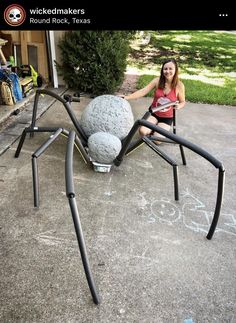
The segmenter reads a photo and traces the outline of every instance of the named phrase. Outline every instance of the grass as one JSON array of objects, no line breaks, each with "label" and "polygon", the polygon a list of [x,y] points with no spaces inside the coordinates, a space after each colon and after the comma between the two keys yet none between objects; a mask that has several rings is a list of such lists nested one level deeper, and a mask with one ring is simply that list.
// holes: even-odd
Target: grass
[{"label": "grass", "polygon": [[[142,46],[137,42],[138,38],[133,41],[131,45],[131,51],[128,63],[128,69],[135,71],[141,74],[137,84],[138,88],[145,86],[151,79],[159,75],[161,66],[164,59],[169,58],[175,58],[178,62],[180,69],[180,77],[185,85],[186,91],[186,99],[191,102],[227,105],[236,106],[236,34],[226,32],[214,31],[150,31],[151,39],[148,45]],[[150,97],[154,93],[149,93]]]}]

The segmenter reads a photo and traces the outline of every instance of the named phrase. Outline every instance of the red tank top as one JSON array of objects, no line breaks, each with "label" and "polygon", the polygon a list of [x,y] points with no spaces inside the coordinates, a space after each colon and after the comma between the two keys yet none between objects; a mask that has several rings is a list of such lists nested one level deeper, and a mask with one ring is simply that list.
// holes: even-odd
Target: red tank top
[{"label": "red tank top", "polygon": [[[153,101],[151,106],[154,107],[156,107],[167,103],[172,101],[176,101],[177,99],[176,90],[175,88],[171,89],[171,90],[168,94],[164,94],[164,90],[159,88],[157,88],[155,92]],[[173,116],[173,108],[171,105],[171,107],[164,109],[155,113],[157,116],[165,118],[172,118]]]}]

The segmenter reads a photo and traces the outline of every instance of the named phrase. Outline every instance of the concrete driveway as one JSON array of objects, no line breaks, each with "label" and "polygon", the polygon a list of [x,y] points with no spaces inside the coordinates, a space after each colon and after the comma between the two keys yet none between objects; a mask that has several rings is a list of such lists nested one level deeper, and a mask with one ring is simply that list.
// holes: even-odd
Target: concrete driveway
[{"label": "concrete driveway", "polygon": [[[224,202],[218,226],[212,240],[205,239],[215,206],[217,183],[217,170],[204,159],[185,149],[188,166],[182,166],[178,145],[162,144],[163,149],[179,162],[180,192],[180,202],[174,200],[172,168],[146,146],[142,146],[124,159],[120,167],[113,167],[110,173],[97,173],[87,167],[77,151],[74,155],[74,178],[79,212],[92,271],[101,299],[99,307],[93,304],[84,273],[69,207],[65,193],[65,177],[64,173],[66,138],[60,136],[38,160],[40,184],[40,209],[33,208],[31,154],[48,138],[47,134],[36,134],[34,138],[27,138],[18,159],[14,158],[18,140],[0,157],[0,183],[1,205],[0,228],[1,235],[0,294],[0,322],[50,322],[109,323],[113,322],[138,323],[236,322],[236,139],[236,107],[203,105],[188,103],[184,109],[178,112],[178,134],[199,145],[223,162],[226,169],[226,180]],[[61,103],[54,103],[38,121],[39,126],[62,126],[67,129],[72,129],[71,123]],[[151,99],[130,100],[135,118],[141,118]],[[91,99],[85,97],[73,106],[78,118]]]}]

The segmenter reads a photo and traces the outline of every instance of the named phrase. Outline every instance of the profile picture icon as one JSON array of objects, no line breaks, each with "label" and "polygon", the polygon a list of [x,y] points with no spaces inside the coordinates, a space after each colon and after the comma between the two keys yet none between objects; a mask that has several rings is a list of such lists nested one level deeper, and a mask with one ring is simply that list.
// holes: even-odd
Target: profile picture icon
[{"label": "profile picture icon", "polygon": [[12,4],[7,7],[4,12],[4,18],[8,25],[9,24],[11,26],[18,26],[22,24],[25,21],[26,17],[26,13],[23,7],[17,4]]}]

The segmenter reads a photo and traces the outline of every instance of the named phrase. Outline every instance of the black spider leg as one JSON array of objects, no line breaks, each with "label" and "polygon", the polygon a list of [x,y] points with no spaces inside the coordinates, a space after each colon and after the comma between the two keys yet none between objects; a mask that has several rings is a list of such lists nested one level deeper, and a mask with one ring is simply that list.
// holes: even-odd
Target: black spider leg
[{"label": "black spider leg", "polygon": [[174,192],[175,200],[179,200],[179,196],[178,181],[178,166],[176,162],[161,149],[150,140],[147,136],[143,136],[142,139],[145,144],[146,144],[161,157],[173,167],[174,186]]},{"label": "black spider leg", "polygon": [[[159,141],[163,142],[176,144],[177,143],[172,140],[168,139],[164,137],[159,137],[150,135],[148,136],[139,137],[136,141],[130,143],[125,155],[128,155],[144,143],[146,144],[173,167],[174,189],[174,194],[175,200],[179,200],[178,176],[178,164],[169,156],[161,149],[155,144],[154,145],[153,141]],[[147,120],[148,116],[154,115],[154,112],[161,110],[170,106],[174,106],[179,102],[177,101],[173,101],[163,105],[159,106],[155,108],[151,107],[150,106],[149,111],[148,111],[143,115],[142,120]],[[173,123],[173,133],[176,133],[176,112],[174,108]],[[185,164],[186,166],[186,162],[184,154],[183,147],[181,146],[182,147],[181,154],[184,166]],[[184,156],[184,161],[183,159]]]},{"label": "black spider leg", "polygon": [[[55,98],[57,100],[61,102],[65,108],[72,122],[83,145],[85,146],[87,145],[87,141],[88,139],[77,119],[71,107],[71,102],[78,102],[81,100],[77,97],[72,97],[67,95],[63,97],[67,98],[65,99],[63,98],[51,91],[46,89],[37,89],[36,91],[33,110],[31,126],[31,128],[34,128],[36,123],[37,112],[39,100],[40,95],[48,95]],[[30,137],[33,137],[33,133],[31,133]]]},{"label": "black spider leg", "polygon": [[[168,107],[171,106],[175,107],[178,103],[178,101],[172,101],[170,102],[165,104],[154,108],[151,106],[149,107],[149,111],[146,112],[141,119],[146,121],[148,117],[152,115],[155,117],[154,111],[155,112],[156,112]],[[144,143],[141,137],[140,137],[134,141],[130,143],[125,155],[129,155],[131,153]],[[151,135],[148,136],[151,141],[158,141],[168,143],[176,144],[177,143],[172,140],[168,139],[164,137],[159,137]],[[176,109],[173,109],[173,133],[176,134],[176,128],[177,130],[176,121]],[[179,144],[183,165],[186,165],[186,160],[183,148],[183,146]]]},{"label": "black spider leg", "polygon": [[38,171],[37,158],[41,156],[41,155],[57,138],[61,133],[64,130],[61,128],[59,128],[54,134],[50,136],[48,140],[41,145],[32,155],[32,173],[33,183],[34,203],[34,207],[39,207],[39,186]]},{"label": "black spider leg", "polygon": [[[166,104],[160,106],[154,107],[150,107],[149,110],[150,114],[154,116],[155,118],[155,114],[154,113],[170,106],[172,106],[174,107],[173,112],[173,133],[176,134],[177,132],[177,119],[176,108],[174,108],[178,105],[179,101],[173,101]],[[158,141],[168,143],[172,143],[177,144],[171,140],[166,138],[153,136],[152,138],[149,138],[153,141]],[[186,160],[184,150],[182,145],[179,145],[183,165],[186,165]],[[145,119],[144,117],[141,119]]]},{"label": "black spider leg", "polygon": [[212,237],[216,228],[220,214],[223,198],[224,191],[224,187],[225,169],[222,163],[209,153],[205,150],[181,137],[166,130],[145,120],[140,119],[136,121],[133,126],[125,140],[123,142],[122,148],[118,156],[115,158],[114,163],[117,167],[120,165],[132,139],[135,134],[140,126],[144,126],[172,140],[178,144],[189,149],[207,160],[214,166],[219,170],[218,175],[218,183],[216,203],[213,219],[210,228],[206,237],[210,240]]},{"label": "black spider leg", "polygon": [[[138,139],[132,142],[130,142],[129,146],[125,153],[125,155],[129,155],[129,153],[133,152],[135,150],[144,143],[143,142],[143,141],[141,137],[138,138]],[[143,115],[142,119],[145,120],[152,114],[148,111]],[[122,145],[123,143],[126,139],[127,137],[122,141]]]},{"label": "black spider leg", "polygon": [[58,130],[58,126],[57,128],[51,127],[43,127],[39,128],[37,127],[33,128],[29,127],[26,127],[23,131],[15,153],[15,158],[18,158],[20,154],[22,148],[25,140],[26,138],[27,133],[36,132],[54,132]]},{"label": "black spider leg", "polygon": [[[36,127],[33,128],[29,127],[23,130],[15,155],[15,158],[18,158],[22,148],[27,133],[42,132],[53,132],[55,133],[48,138],[32,155],[32,168],[33,184],[34,206],[35,207],[39,207],[39,186],[38,171],[37,158],[41,156],[41,155],[55,140],[60,134],[66,137],[68,137],[70,132],[62,128],[56,128]],[[85,163],[92,167],[92,164],[90,159],[80,140],[76,134],[74,143],[77,149],[80,153]]]},{"label": "black spider leg", "polygon": [[[58,130],[60,128],[46,127],[36,127],[32,128],[31,126],[26,128],[23,131],[19,142],[15,153],[15,158],[18,158],[19,156],[25,140],[26,136],[27,133],[44,132],[54,132]],[[90,158],[81,141],[81,137],[80,139],[76,134],[75,141],[75,143],[76,147],[80,153],[85,163],[91,166],[92,168],[92,164]],[[69,133],[69,131],[65,129],[62,128],[62,129],[61,135],[65,135],[63,136],[68,137]]]},{"label": "black spider leg", "polygon": [[24,129],[21,139],[22,139],[22,143],[16,154],[18,158],[21,148],[27,132],[54,132],[47,141],[42,144],[32,155],[32,168],[33,180],[34,202],[34,207],[39,207],[39,189],[38,168],[37,159],[56,139],[60,134],[64,134],[68,139],[66,157],[65,166],[66,188],[66,193],[69,203],[71,211],[75,229],[80,251],[85,273],[92,296],[95,304],[99,304],[100,300],[99,296],[97,292],[93,277],[91,271],[89,263],[81,225],[75,197],[73,179],[73,173],[72,168],[73,147],[78,145],[79,140],[74,131],[70,132],[70,133],[64,129],[60,128],[37,128],[33,129],[29,127],[28,129]]},{"label": "black spider leg", "polygon": [[[153,115],[155,111],[162,110],[164,106],[167,107],[171,105],[176,106],[178,103],[178,101],[174,101],[176,102],[171,102],[159,107],[155,108],[150,107],[151,114]],[[153,136],[152,138],[149,138],[153,141],[159,141],[167,143],[171,143],[176,144],[176,142],[166,138]],[[177,117],[176,110],[174,107],[173,112],[173,133],[176,134],[177,134]],[[183,165],[186,165],[186,159],[183,147],[182,145],[179,145],[182,161]]]},{"label": "black spider leg", "polygon": [[[72,97],[69,95],[64,95],[64,99],[58,95],[51,91],[44,89],[38,89],[35,95],[33,111],[32,117],[32,121],[30,127],[25,128],[25,129],[22,133],[15,155],[16,159],[19,155],[25,140],[26,135],[29,131],[31,137],[33,138],[34,132],[54,132],[59,128],[45,127],[40,127],[42,128],[35,127],[36,122],[37,112],[39,101],[39,96],[45,94],[53,97],[57,100],[61,102],[64,106],[77,131],[76,143],[80,149],[79,149],[84,159],[87,163],[91,163],[89,158],[87,152],[84,147],[86,147],[88,138],[87,137],[79,123],[71,107],[71,102],[79,102],[80,98],[76,97]],[[67,134],[68,136],[68,131]]]},{"label": "black spider leg", "polygon": [[90,290],[93,300],[94,304],[100,304],[100,298],[97,291],[90,267],[88,258],[84,239],[79,215],[76,201],[75,196],[74,184],[73,177],[73,152],[75,137],[75,132],[71,131],[68,138],[66,155],[65,166],[66,193],[70,207],[74,224],[75,229],[78,242],[85,273]]},{"label": "black spider leg", "polygon": [[[176,123],[177,125],[176,109],[173,109],[173,133],[176,134],[176,128],[177,130]],[[183,165],[186,165],[186,160],[184,150],[182,145],[179,145],[180,150],[181,154],[182,161]]]}]

